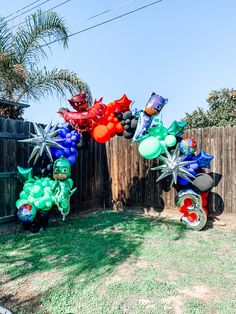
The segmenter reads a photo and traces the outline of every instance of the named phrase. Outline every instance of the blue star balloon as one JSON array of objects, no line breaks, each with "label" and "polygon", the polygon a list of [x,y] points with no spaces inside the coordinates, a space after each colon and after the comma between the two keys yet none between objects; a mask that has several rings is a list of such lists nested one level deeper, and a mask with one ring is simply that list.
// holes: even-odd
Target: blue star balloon
[{"label": "blue star balloon", "polygon": [[209,168],[211,167],[210,162],[211,164],[211,160],[215,157],[213,155],[209,155],[204,152],[204,150],[201,150],[199,154],[196,156],[192,158],[194,159],[198,162],[199,166],[200,167],[205,168]]}]

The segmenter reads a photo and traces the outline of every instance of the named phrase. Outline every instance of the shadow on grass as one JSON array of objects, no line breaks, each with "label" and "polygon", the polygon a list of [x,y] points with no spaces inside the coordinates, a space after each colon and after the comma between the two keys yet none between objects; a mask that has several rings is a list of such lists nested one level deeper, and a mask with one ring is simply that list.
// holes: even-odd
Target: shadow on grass
[{"label": "shadow on grass", "polygon": [[[171,240],[177,240],[183,237],[186,229],[181,223],[165,220],[148,219],[123,213],[105,212],[102,212],[85,217],[76,218],[54,227],[49,228],[44,232],[37,234],[22,233],[3,237],[0,240],[1,249],[0,254],[0,266],[8,275],[8,283],[14,280],[29,277],[37,272],[40,279],[40,273],[50,271],[54,271],[60,273],[62,279],[52,288],[70,291],[74,286],[79,284],[81,288],[112,272],[116,266],[122,263],[132,255],[138,255],[138,250],[143,241],[145,234],[151,231],[154,227],[160,235],[168,238],[168,234],[175,233]],[[7,304],[5,296],[0,302]],[[167,227],[163,229],[163,224]],[[13,300],[17,296],[12,296]],[[158,227],[162,225],[162,229]],[[7,298],[11,298],[10,294]]]}]

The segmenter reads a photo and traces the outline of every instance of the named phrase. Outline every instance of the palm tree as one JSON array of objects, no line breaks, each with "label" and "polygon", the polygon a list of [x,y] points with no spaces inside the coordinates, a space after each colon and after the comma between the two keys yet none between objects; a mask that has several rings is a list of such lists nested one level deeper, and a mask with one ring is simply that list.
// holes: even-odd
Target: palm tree
[{"label": "palm tree", "polygon": [[66,92],[73,94],[82,90],[88,93],[89,97],[91,98],[90,90],[87,84],[82,81],[75,73],[65,69],[59,69],[55,68],[51,70],[46,69],[46,66],[39,70],[38,65],[40,60],[47,57],[46,49],[49,48],[48,43],[55,40],[66,49],[68,42],[68,30],[62,18],[55,12],[45,12],[38,10],[37,12],[27,17],[24,24],[17,29],[15,33],[13,33],[4,18],[0,18],[0,98],[15,101],[38,100],[43,97],[53,94],[65,96]]}]

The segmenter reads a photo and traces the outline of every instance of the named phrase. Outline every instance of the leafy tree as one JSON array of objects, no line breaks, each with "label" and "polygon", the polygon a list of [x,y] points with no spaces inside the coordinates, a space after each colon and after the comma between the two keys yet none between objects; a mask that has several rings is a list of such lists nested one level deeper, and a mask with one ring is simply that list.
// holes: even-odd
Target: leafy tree
[{"label": "leafy tree", "polygon": [[14,34],[4,18],[0,18],[0,98],[15,101],[38,100],[53,94],[65,96],[66,92],[72,94],[84,90],[91,97],[90,91],[88,85],[82,81],[75,73],[68,70],[55,68],[51,70],[46,69],[46,67],[41,68],[37,67],[42,59],[47,57],[46,49],[48,48],[47,43],[57,39],[59,44],[66,48],[68,44],[68,30],[62,18],[55,12],[45,12],[38,10],[37,12],[27,17],[24,23]]},{"label": "leafy tree", "polygon": [[210,93],[207,99],[208,104],[210,108],[206,111],[199,107],[191,113],[186,113],[186,117],[183,120],[187,122],[187,128],[202,128],[216,126],[231,126],[236,125],[236,90],[232,89],[227,89],[225,88],[218,91],[214,90]]}]

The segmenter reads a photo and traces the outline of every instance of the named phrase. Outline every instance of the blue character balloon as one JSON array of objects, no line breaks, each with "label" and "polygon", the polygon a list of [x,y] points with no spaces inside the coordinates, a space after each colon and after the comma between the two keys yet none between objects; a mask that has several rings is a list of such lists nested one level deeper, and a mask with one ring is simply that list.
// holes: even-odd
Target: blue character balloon
[{"label": "blue character balloon", "polygon": [[159,114],[165,105],[168,101],[168,99],[156,94],[157,93],[152,93],[152,94],[147,103],[144,110],[150,116]]},{"label": "blue character balloon", "polygon": [[142,136],[146,135],[147,134],[150,127],[152,123],[153,117],[154,116],[149,116],[149,115],[142,111],[140,114],[138,121],[137,128],[136,128],[132,143],[133,143],[140,140]]},{"label": "blue character balloon", "polygon": [[152,124],[154,116],[156,116],[160,113],[164,106],[168,101],[168,99],[164,98],[163,97],[156,94],[157,93],[152,93],[152,94],[147,103],[143,111],[140,113],[138,123],[133,139],[132,143],[133,143],[140,140],[142,136],[147,135]]}]

